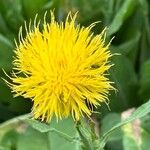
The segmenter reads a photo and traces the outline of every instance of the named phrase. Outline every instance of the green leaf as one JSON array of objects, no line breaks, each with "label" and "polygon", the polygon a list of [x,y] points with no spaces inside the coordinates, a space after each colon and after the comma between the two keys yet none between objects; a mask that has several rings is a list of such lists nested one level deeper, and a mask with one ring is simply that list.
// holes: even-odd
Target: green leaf
[{"label": "green leaf", "polygon": [[[105,145],[106,149],[110,150],[108,149],[113,150],[123,150],[122,141],[123,134],[121,129],[117,129],[119,130],[116,130],[108,137],[106,147]],[[118,113],[109,113],[108,115],[104,116],[104,117],[101,123],[100,136],[101,138],[101,134],[102,135],[115,125],[121,121],[121,115]],[[117,144],[117,148],[116,146]]]},{"label": "green leaf", "polygon": [[[141,138],[140,131],[141,133],[140,128],[140,120],[136,120],[136,122],[125,124],[127,125],[122,126],[123,136],[123,142],[124,150],[132,150],[130,149],[135,150],[140,150],[141,148],[140,149],[141,145]],[[140,133],[138,135],[134,132]],[[135,130],[136,128],[136,132]]]},{"label": "green leaf", "polygon": [[140,62],[142,63],[146,61],[150,58],[150,53],[149,49],[150,45],[150,27],[149,16],[149,12],[148,1],[144,0],[139,0],[141,6],[141,10],[143,13],[143,18],[142,16],[143,20],[142,18],[143,22],[142,31],[141,46],[140,44],[141,49],[140,58]]},{"label": "green leaf", "polygon": [[142,65],[140,74],[141,74],[140,84],[140,88],[139,92],[141,100],[144,101],[150,98],[150,91],[149,93],[150,89],[150,60],[147,61],[143,64]]},{"label": "green leaf", "polygon": [[15,149],[20,150],[28,150],[26,149],[33,150],[51,150],[50,148],[50,144],[48,140],[48,137],[46,133],[41,133],[36,130],[32,128],[27,126],[26,124],[21,123],[13,129],[7,132],[3,137],[0,142],[0,145],[5,148],[1,150],[8,150],[6,149],[11,150]]},{"label": "green leaf", "polygon": [[135,9],[138,2],[136,2],[133,0],[128,0],[124,1],[124,2],[116,14],[112,22],[109,27],[108,34],[108,36],[110,36],[119,30],[125,20],[130,16],[131,16],[134,11],[134,9]]},{"label": "green leaf", "polygon": [[147,150],[147,146],[148,148],[150,145],[149,141],[150,135],[150,114],[142,118],[137,120],[134,121],[136,122],[130,123],[129,123],[123,126],[122,128],[123,134],[124,132],[123,140],[124,150]]},{"label": "green leaf", "polygon": [[43,133],[39,132],[36,130],[30,127],[21,127],[24,129],[20,129],[25,131],[20,131],[20,133],[18,135],[17,144],[16,146],[18,150],[51,150],[50,147],[50,140],[49,142],[48,137],[46,133]]},{"label": "green leaf", "polygon": [[0,68],[6,69],[4,70],[6,71],[11,70],[9,69],[13,66],[11,65],[12,59],[12,53],[13,53],[12,51],[13,45],[11,41],[7,38],[1,34],[0,35]]},{"label": "green leaf", "polygon": [[33,126],[31,127],[37,130],[42,133],[49,132],[51,130],[52,130],[49,125],[44,123],[43,121],[43,123],[39,121],[32,119],[26,119],[25,122],[26,122],[31,126]]},{"label": "green leaf", "polygon": [[[94,0],[90,1],[84,0],[72,0],[62,3],[65,5],[62,8],[62,9],[65,8],[64,11],[65,14],[71,10],[73,11],[71,12],[74,12],[79,11],[78,16],[77,18],[80,24],[83,25],[87,26],[88,25],[96,21],[101,21],[102,19],[102,10],[105,4],[105,6],[107,6],[107,2],[106,4],[105,0]],[[98,31],[99,34],[100,25],[102,24],[98,25],[97,30],[95,30],[96,33]]]},{"label": "green leaf", "polygon": [[[110,113],[104,117],[101,123],[102,124],[101,127],[101,135],[105,133],[106,132],[116,124],[120,122],[121,120],[121,116],[119,114],[115,113]],[[108,142],[109,141],[113,141],[120,140],[122,137],[122,133],[120,129],[119,129],[115,131],[109,136]]]},{"label": "green leaf", "polygon": [[105,143],[107,139],[113,132],[113,131],[126,124],[136,119],[141,118],[148,114],[149,112],[150,114],[150,99],[149,101],[138,108],[136,109],[138,110],[134,111],[132,115],[126,119],[119,123],[114,126],[104,134],[102,136],[102,142],[105,146]]},{"label": "green leaf", "polygon": [[[15,113],[16,114],[20,115],[24,113],[28,113],[30,111],[31,107],[31,101],[20,96],[21,97],[16,97],[14,100],[13,94],[12,94],[10,89],[7,85],[1,78],[0,81],[1,84],[0,89],[0,96],[1,94],[0,101],[0,115],[1,113],[0,118],[1,119],[4,121],[13,117],[15,117]],[[6,77],[2,71],[1,69],[0,74],[1,77],[6,79]],[[4,109],[1,108],[4,107]]]},{"label": "green leaf", "polygon": [[0,14],[0,33],[2,33],[6,35],[7,34],[11,34],[11,32],[6,23],[1,13]]},{"label": "green leaf", "polygon": [[2,139],[3,135],[6,135],[4,134],[11,130],[17,127],[21,122],[30,117],[30,116],[28,113],[27,115],[23,115],[9,120],[5,122],[0,124],[0,136]]},{"label": "green leaf", "polygon": [[45,10],[52,8],[53,4],[54,6],[54,1],[50,0],[52,1],[49,1],[45,4],[44,5],[42,9]]},{"label": "green leaf", "polygon": [[[25,122],[26,122],[35,129],[41,132],[42,133],[47,133],[50,141],[51,143],[51,150],[55,150],[57,146],[57,150],[64,150],[68,149],[77,150],[79,145],[77,141],[75,135],[76,137],[76,131],[75,129],[73,120],[70,118],[66,119],[62,119],[64,120],[58,122],[54,119],[48,124],[43,123],[36,120],[30,119],[26,119]],[[59,142],[59,146],[58,144]]]},{"label": "green leaf", "polygon": [[[115,82],[114,83],[114,87],[117,89],[117,93],[116,93],[113,91],[110,96],[110,98],[109,98],[111,102],[110,105],[111,111],[115,111],[119,112],[123,111],[123,110],[133,106],[134,103],[135,105],[135,101],[132,100],[138,96],[136,95],[137,91],[137,78],[132,64],[125,56],[121,55],[117,56],[114,56],[112,59],[113,64],[115,64],[112,68],[111,66],[110,73],[111,81]],[[137,100],[136,103],[138,102]]]},{"label": "green leaf", "polygon": [[124,150],[122,143],[122,139],[118,140],[113,141],[115,140],[112,141],[108,141],[106,144],[105,149],[108,150]]},{"label": "green leaf", "polygon": [[135,45],[137,45],[141,36],[140,32],[139,31],[135,32],[135,34],[133,34],[132,38],[130,35],[131,39],[129,39],[129,40],[125,42],[120,44],[121,45],[113,46],[112,45],[113,50],[117,53],[119,53],[123,55],[126,55],[127,56],[131,51],[135,49]]},{"label": "green leaf", "polygon": [[147,34],[150,34],[150,32],[143,30],[142,33],[143,31],[142,35],[140,47],[141,46],[140,60],[139,60],[141,64],[145,63],[146,60],[147,62],[150,58],[150,53],[149,49],[150,45],[150,41],[148,41],[147,36]]},{"label": "green leaf", "polygon": [[[150,141],[149,143],[150,136],[150,132],[146,131],[147,130],[142,130],[141,137],[142,135],[141,148],[143,150],[147,150],[148,147],[150,147]],[[150,126],[149,127],[150,129]]]},{"label": "green leaf", "polygon": [[17,140],[17,136],[18,136],[16,131],[13,129],[12,129],[6,133],[2,138],[0,141],[0,146],[4,147],[5,148],[1,150],[11,150],[16,149]]},{"label": "green leaf", "polygon": [[139,146],[139,144],[138,146],[136,142],[132,137],[125,135],[124,134],[123,139],[124,150],[132,150],[130,149],[135,150],[141,150]]},{"label": "green leaf", "polygon": [[6,0],[1,0],[0,3],[0,11],[3,16],[3,17],[5,20],[5,21],[10,29],[14,32],[17,33],[20,26],[23,22],[24,18],[23,17],[22,11],[21,0],[10,0],[4,1]]},{"label": "green leaf", "polygon": [[[59,136],[61,135],[57,133],[57,132],[49,132],[49,138],[51,142],[51,150],[79,150],[80,143],[76,140],[72,141],[74,140],[69,141],[65,138],[62,137],[64,136]],[[55,120],[54,120],[50,123],[50,127],[53,128],[54,128],[58,131],[70,136],[71,138],[72,136],[72,138],[76,136],[77,137],[78,137],[75,127],[75,125],[72,119],[73,118],[66,118],[68,119],[63,119],[63,120],[58,122]]]},{"label": "green leaf", "polygon": [[150,114],[141,119],[141,149],[143,150],[147,150],[148,147],[150,147],[150,141],[149,143],[150,135]]},{"label": "green leaf", "polygon": [[34,1],[28,0],[22,0],[22,5],[24,14],[27,19],[33,18],[31,19],[33,19],[37,13],[41,16],[43,16],[41,14],[42,12],[41,11],[44,5],[46,4],[47,0],[38,0]]},{"label": "green leaf", "polygon": [[146,17],[147,17],[149,13],[148,2],[147,0],[139,0],[139,2],[142,8],[143,13],[145,16]]},{"label": "green leaf", "polygon": [[11,41],[1,34],[0,35],[0,43],[2,43],[10,48],[13,48],[13,45]]}]

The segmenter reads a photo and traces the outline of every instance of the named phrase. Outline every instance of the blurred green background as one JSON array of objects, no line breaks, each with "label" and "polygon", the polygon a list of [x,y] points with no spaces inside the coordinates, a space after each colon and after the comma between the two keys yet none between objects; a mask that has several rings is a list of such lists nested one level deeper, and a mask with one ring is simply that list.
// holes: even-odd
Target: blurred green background
[{"label": "blurred green background", "polygon": [[[93,30],[95,34],[100,33],[102,29],[107,26],[108,27],[107,36],[108,41],[114,37],[110,48],[113,53],[118,53],[122,55],[112,57],[112,60],[115,65],[110,69],[110,77],[113,82],[115,82],[114,86],[119,91],[110,93],[110,111],[104,103],[97,111],[101,111],[101,114],[96,116],[99,123],[100,132],[110,127],[112,124],[120,119],[120,114],[127,109],[140,106],[150,98],[150,0],[0,0],[0,75],[2,78],[6,78],[2,68],[9,74],[12,70],[13,50],[15,47],[14,39],[18,40],[19,27],[23,25],[25,20],[26,20],[28,24],[31,18],[32,21],[38,12],[38,19],[43,18],[45,11],[54,10],[58,21],[64,20],[67,14],[70,10],[73,12],[79,11],[77,19],[77,23],[87,26],[96,21],[101,21]],[[47,135],[41,134],[30,128],[22,135],[13,130],[10,131],[1,137],[0,150],[50,150],[45,146],[40,147],[41,144],[47,143]],[[1,78],[0,81],[0,121],[1,123],[16,116],[30,112],[32,105],[31,101],[27,99],[23,99],[22,97],[14,98],[10,90]],[[129,150],[124,145],[124,134],[119,132],[114,134],[106,146],[106,149],[111,150],[123,150],[121,149]],[[146,150],[150,145],[148,142],[150,139],[150,117],[148,116],[141,120],[141,129],[144,133],[142,136],[143,145],[141,149]],[[137,147],[128,148],[131,150],[136,150]],[[25,143],[27,142],[31,143],[32,142],[31,147]],[[59,150],[67,150],[66,146],[65,148]],[[46,21],[51,21],[48,17]],[[40,146],[35,146],[36,142]],[[73,149],[72,147],[67,149]],[[36,136],[37,140],[34,139]],[[130,143],[131,141],[126,140]]]}]

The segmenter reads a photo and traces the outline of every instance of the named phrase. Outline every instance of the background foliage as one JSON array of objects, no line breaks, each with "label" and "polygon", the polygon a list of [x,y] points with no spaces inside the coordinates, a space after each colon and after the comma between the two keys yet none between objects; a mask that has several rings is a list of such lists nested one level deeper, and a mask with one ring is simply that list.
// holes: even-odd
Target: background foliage
[{"label": "background foliage", "polygon": [[[119,53],[119,56],[114,56],[112,60],[115,64],[110,71],[110,79],[115,82],[115,86],[118,91],[110,93],[110,104],[111,112],[104,103],[104,105],[96,110],[101,112],[101,114],[96,116],[98,123],[99,123],[100,133],[110,128],[111,126],[120,121],[122,112],[130,108],[140,106],[150,98],[150,18],[150,0],[71,0],[33,0],[35,1],[27,0],[0,0],[0,72],[0,76],[6,78],[2,70],[2,68],[8,73],[12,71],[13,49],[15,48],[14,39],[17,40],[19,27],[24,25],[24,20],[26,20],[28,24],[31,18],[32,20],[38,12],[38,18],[42,19],[46,10],[55,9],[55,13],[58,21],[63,20],[70,9],[73,12],[79,11],[77,21],[82,25],[87,26],[96,21],[101,21],[93,30],[95,34],[100,33],[102,29],[106,26],[108,27],[107,36],[108,41],[114,37],[111,48],[112,53]],[[57,150],[67,150],[79,147],[67,145],[66,141],[62,141],[54,134],[50,135],[46,133],[42,134],[34,129],[23,124],[16,124],[9,131],[4,134],[0,132],[0,150],[28,150],[26,149],[35,150],[49,150],[49,145],[51,142],[51,150],[55,149],[54,146],[58,146]],[[10,90],[3,81],[4,80],[0,79],[0,123],[16,116],[30,112],[32,104],[29,99],[23,99],[22,97],[14,98]],[[106,145],[106,149],[110,150],[135,149],[139,149],[146,150],[150,136],[150,116],[148,115],[141,120],[142,142],[143,144],[140,148],[136,145],[134,135],[132,132],[127,133],[124,127],[113,134]],[[61,125],[60,130],[67,130],[68,134],[77,134],[71,130],[73,126],[71,122],[67,123],[64,121],[64,125]],[[130,131],[132,127],[125,127]],[[50,21],[49,16],[46,21]],[[54,126],[58,126],[56,123]]]}]

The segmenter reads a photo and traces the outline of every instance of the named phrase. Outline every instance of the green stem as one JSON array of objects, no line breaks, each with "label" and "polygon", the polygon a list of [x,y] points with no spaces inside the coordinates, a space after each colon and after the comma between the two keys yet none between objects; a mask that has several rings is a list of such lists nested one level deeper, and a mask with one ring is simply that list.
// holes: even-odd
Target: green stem
[{"label": "green stem", "polygon": [[82,149],[85,150],[93,150],[90,143],[89,137],[87,137],[83,131],[81,129],[81,123],[79,120],[76,125],[76,128],[79,135],[81,139],[82,143]]},{"label": "green stem", "polygon": [[94,141],[98,139],[98,137],[95,130],[95,123],[91,120],[89,120],[89,121],[91,132],[92,141]]},{"label": "green stem", "polygon": [[95,132],[95,130],[94,126],[95,126],[94,122],[90,121],[91,122],[87,122],[89,123],[90,131],[89,130],[85,130],[87,127],[81,125],[81,122],[78,121],[76,125],[76,128],[82,143],[82,150],[103,150],[103,145],[104,144],[100,143],[100,141]]}]

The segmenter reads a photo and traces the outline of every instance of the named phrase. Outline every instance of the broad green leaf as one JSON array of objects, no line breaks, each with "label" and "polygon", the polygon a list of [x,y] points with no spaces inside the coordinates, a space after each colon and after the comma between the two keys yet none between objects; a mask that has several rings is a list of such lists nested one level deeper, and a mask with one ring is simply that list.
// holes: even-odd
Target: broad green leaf
[{"label": "broad green leaf", "polygon": [[17,136],[18,136],[16,131],[13,129],[12,129],[7,132],[6,133],[2,138],[0,141],[0,146],[3,147],[5,148],[1,150],[9,150],[16,149],[17,140]]},{"label": "broad green leaf", "polygon": [[9,120],[5,122],[0,124],[0,138],[2,138],[5,134],[6,133],[17,127],[21,122],[30,117],[30,116],[28,113],[27,115],[23,115]]},{"label": "broad green leaf", "polygon": [[38,0],[34,1],[28,0],[22,0],[22,5],[24,14],[26,18],[26,19],[30,19],[30,18],[34,19],[34,18],[37,13],[41,16],[43,16],[41,14],[42,12],[41,11],[44,5],[46,4],[47,0]]},{"label": "broad green leaf", "polygon": [[140,92],[139,90],[140,97],[142,100],[143,101],[144,101],[150,98],[150,91],[149,93],[150,89],[150,60],[147,61],[143,64],[142,65],[140,75],[141,75],[140,84]]},{"label": "broad green leaf", "polygon": [[136,44],[140,36],[140,34],[136,34],[138,35],[134,35],[136,36],[130,40],[126,41],[128,42],[123,43],[120,45],[116,46],[112,46],[112,48],[113,48],[115,52],[125,55],[126,55],[131,51],[134,46],[134,44]]},{"label": "broad green leaf", "polygon": [[[123,150],[122,143],[122,137],[123,135],[121,129],[117,129],[119,130],[115,130],[108,138],[106,146],[106,149],[117,150]],[[110,113],[104,117],[101,123],[100,134],[100,136],[104,133],[106,132],[116,124],[120,122],[121,118],[120,114],[118,113]],[[117,144],[117,148],[116,146]]]},{"label": "broad green leaf", "polygon": [[[2,119],[4,121],[11,118],[15,117],[16,112],[19,116],[20,115],[24,113],[28,113],[30,111],[31,107],[31,100],[27,99],[24,99],[24,98],[20,96],[21,97],[16,97],[14,100],[13,94],[12,94],[10,89],[5,82],[1,79],[0,80],[1,85],[0,88],[0,106],[2,106],[1,108],[0,111],[0,119]],[[8,79],[2,70],[1,69],[0,74],[1,78]],[[6,70],[4,71],[9,71],[5,69],[7,68],[2,67]],[[4,109],[2,109],[2,107],[4,107]],[[4,114],[6,115],[3,115]]]},{"label": "broad green leaf", "polygon": [[54,119],[48,124],[43,123],[36,120],[30,119],[26,119],[25,122],[26,122],[35,129],[41,132],[42,133],[47,133],[51,144],[51,150],[55,150],[57,146],[57,150],[67,150],[71,149],[74,150],[78,150],[79,146],[79,145],[75,139],[75,138],[77,135],[74,125],[74,123],[72,119],[70,118],[67,119],[63,119],[63,120],[58,122]]},{"label": "broad green leaf", "polygon": [[[116,12],[116,10],[114,10],[118,8],[113,8],[117,5],[121,6],[120,5],[118,2],[121,0],[118,1],[114,0],[109,1],[111,0],[103,0],[103,5],[102,6],[104,7],[101,8],[103,13],[104,17],[103,21],[106,26],[110,24],[112,20],[112,19],[114,16]],[[119,4],[116,4],[117,3]]]},{"label": "broad green leaf", "polygon": [[[141,140],[140,131],[141,133],[140,128],[140,124],[137,124],[137,127],[135,127],[135,124],[133,123],[129,123],[127,124],[123,126],[122,125],[123,137],[123,142],[124,150],[132,150],[130,149],[135,150],[141,150]],[[139,137],[138,134],[137,136],[134,129],[133,131],[134,127],[137,128],[136,130],[137,130],[136,132],[139,132]],[[138,121],[140,120],[135,120]]]},{"label": "broad green leaf", "polygon": [[12,60],[12,56],[13,52],[12,51],[13,45],[11,41],[1,34],[0,35],[0,68],[6,69],[4,70],[6,71],[11,70],[9,69],[13,66],[11,64]]},{"label": "broad green leaf", "polygon": [[49,143],[47,134],[45,133],[38,132],[38,131],[32,128],[27,126],[26,124],[20,123],[16,128],[12,128],[12,130],[8,131],[3,137],[0,142],[0,146],[4,147],[5,149],[2,150],[8,149],[9,150],[15,149],[18,150],[28,150],[26,149],[33,150],[51,150],[50,147],[50,143]]},{"label": "broad green leaf", "polygon": [[[8,107],[9,104],[7,102],[3,103],[0,102],[0,122],[2,122],[14,117],[16,116],[12,113],[12,112]],[[6,114],[6,112],[7,112],[7,113]]]},{"label": "broad green leaf", "polygon": [[6,23],[1,13],[0,14],[0,33],[7,35],[5,34],[11,34],[11,32]]},{"label": "broad green leaf", "polygon": [[150,114],[141,119],[141,149],[143,150],[147,150],[148,147],[150,147],[150,140],[149,142],[150,136]]},{"label": "broad green leaf", "polygon": [[[65,14],[71,10],[74,12],[79,11],[78,16],[77,18],[80,24],[83,25],[87,26],[92,23],[96,21],[102,21],[103,15],[102,11],[103,7],[107,5],[105,1],[106,0],[93,0],[89,1],[85,0],[69,0],[68,2],[64,3],[63,2],[64,6],[63,8],[66,8],[64,12],[65,12]],[[99,25],[98,26],[97,30],[95,30],[95,32],[99,32],[100,28],[100,25],[103,25],[101,24]],[[93,11],[94,10],[96,11]]]},{"label": "broad green leaf", "polygon": [[23,17],[22,11],[21,0],[10,0],[4,1],[6,0],[1,0],[0,3],[0,11],[3,16],[3,17],[5,20],[5,21],[10,29],[14,32],[17,33],[19,28],[23,22],[24,18]]},{"label": "broad green leaf", "polygon": [[123,140],[124,150],[132,150],[130,149],[135,150],[141,150],[140,146],[138,146],[136,142],[132,137],[125,135],[124,134]]},{"label": "broad green leaf", "polygon": [[[79,150],[80,143],[77,141],[72,141],[72,142],[68,140],[65,140],[67,139],[62,137],[64,136],[61,136],[55,132],[49,132],[49,138],[51,142],[51,150]],[[63,119],[63,120],[58,122],[55,120],[54,120],[50,123],[50,127],[54,128],[59,131],[65,134],[70,136],[71,137],[76,137],[74,136],[78,137],[75,127],[75,125],[72,119],[73,118],[66,118],[68,119]]]},{"label": "broad green leaf", "polygon": [[150,133],[150,114],[148,115],[144,116],[146,117],[141,118],[141,128],[148,133]]},{"label": "broad green leaf", "polygon": [[150,99],[149,101],[138,108],[136,109],[138,110],[134,111],[132,115],[126,119],[122,121],[114,126],[104,134],[103,134],[102,138],[102,142],[104,142],[104,144],[106,139],[107,141],[107,139],[113,132],[113,131],[126,124],[136,119],[141,118],[148,114],[149,112],[150,114]]},{"label": "broad green leaf", "polygon": [[12,49],[13,47],[13,45],[11,41],[1,34],[0,35],[0,43],[2,43]]},{"label": "broad green leaf", "polygon": [[144,62],[147,61],[150,59],[150,53],[149,49],[150,45],[150,41],[148,41],[147,34],[150,34],[150,32],[146,31],[145,27],[142,32],[144,32],[142,34],[141,41],[141,45],[140,43],[141,48],[140,59],[139,57],[140,64],[146,63]]},{"label": "broad green leaf", "polygon": [[136,31],[134,35],[133,33],[132,37],[131,35],[129,40],[128,38],[128,41],[125,42],[120,44],[121,45],[113,46],[112,45],[112,49],[117,53],[128,56],[131,52],[132,54],[132,50],[135,54],[136,53],[135,48],[136,50],[141,36],[141,33],[138,31]]},{"label": "broad green leaf", "polygon": [[16,118],[14,118],[5,122],[1,124],[0,125],[0,146],[6,147],[8,150],[14,148],[20,150],[32,149],[33,150],[50,150],[49,147],[50,147],[47,135],[46,133],[42,133],[30,127],[28,127],[28,125],[24,123],[24,119],[25,120],[28,118],[30,118],[30,115],[27,114],[27,115],[20,116]]},{"label": "broad green leaf", "polygon": [[25,121],[33,128],[37,130],[42,133],[49,132],[51,129],[49,125],[44,123],[43,121],[43,123],[39,121],[32,119],[26,119]]},{"label": "broad green leaf", "polygon": [[[148,147],[150,147],[150,140],[149,142],[150,136],[150,132],[145,131],[143,130],[141,134],[142,134],[142,139],[141,143],[142,141],[141,145],[141,149],[143,150],[147,150]],[[149,127],[150,129],[150,126]]]},{"label": "broad green leaf", "polygon": [[133,99],[137,97],[136,92],[137,94],[137,78],[132,64],[125,56],[121,55],[117,56],[114,56],[112,59],[113,64],[115,64],[115,65],[111,67],[109,74],[110,73],[111,82],[112,81],[114,82],[114,86],[117,90],[116,94],[113,90],[113,92],[111,92],[110,98],[109,96],[110,102],[110,107],[112,112],[116,111],[119,112],[123,111],[123,110],[133,106],[134,103],[135,105],[135,102],[133,102]]},{"label": "broad green leaf", "polygon": [[141,46],[140,44],[141,48],[140,59],[141,64],[146,61],[150,58],[150,53],[149,49],[150,45],[150,27],[149,16],[149,12],[148,1],[144,0],[139,0],[141,5],[141,10],[143,13],[143,21],[142,34],[143,32],[141,40]]},{"label": "broad green leaf", "polygon": [[129,16],[133,14],[134,10],[135,9],[138,2],[136,2],[133,0],[128,0],[124,1],[124,2],[116,14],[112,22],[109,27],[108,35],[110,36],[119,30],[123,23]]},{"label": "broad green leaf", "polygon": [[138,0],[141,6],[143,12],[146,18],[148,16],[149,10],[148,5],[148,1],[146,0]]},{"label": "broad green leaf", "polygon": [[[102,124],[101,127],[101,133],[100,131],[101,135],[106,132],[116,124],[120,122],[121,120],[121,118],[119,114],[115,113],[110,113],[104,117],[101,123]],[[108,141],[113,141],[120,140],[122,137],[122,133],[120,129],[117,130],[112,133],[112,135],[110,135]]]},{"label": "broad green leaf", "polygon": [[122,139],[118,140],[113,141],[115,140],[112,141],[108,141],[106,144],[105,149],[108,150],[124,150],[122,143]]},{"label": "broad green leaf", "polygon": [[134,121],[136,122],[130,123],[129,123],[123,126],[122,129],[124,134],[123,139],[124,150],[147,150],[147,149],[150,145],[149,141],[150,135],[150,114],[142,118],[137,120]]},{"label": "broad green leaf", "polygon": [[49,142],[48,137],[46,133],[43,133],[39,132],[36,130],[30,127],[23,127],[25,126],[21,127],[24,128],[19,130],[24,130],[19,132],[21,133],[18,133],[17,143],[16,146],[17,150],[51,150],[50,145],[50,140]]},{"label": "broad green leaf", "polygon": [[50,9],[54,4],[54,0],[50,0],[52,1],[48,1],[48,2],[44,4],[42,9],[45,10]]}]

